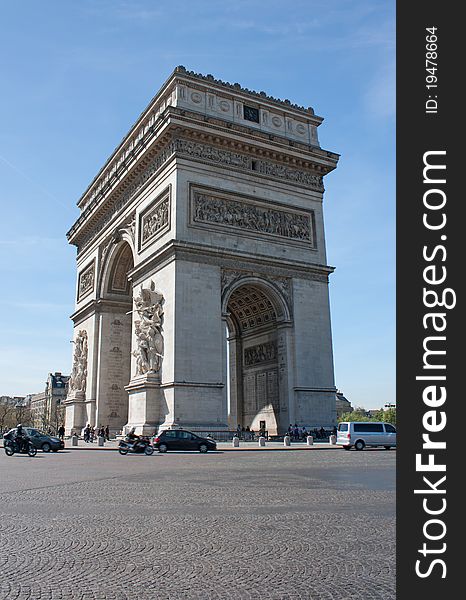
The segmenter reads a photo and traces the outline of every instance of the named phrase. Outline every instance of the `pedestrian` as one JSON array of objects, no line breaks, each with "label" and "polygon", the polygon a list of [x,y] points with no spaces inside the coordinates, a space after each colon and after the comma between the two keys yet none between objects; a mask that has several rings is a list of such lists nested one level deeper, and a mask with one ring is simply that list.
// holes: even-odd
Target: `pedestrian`
[{"label": "pedestrian", "polygon": [[90,424],[87,424],[85,428],[83,433],[84,441],[87,443],[89,443],[90,439],[90,433],[91,431]]},{"label": "pedestrian", "polygon": [[58,436],[60,440],[64,440],[65,431],[65,427],[62,425],[61,425],[58,430]]},{"label": "pedestrian", "polygon": [[109,428],[108,424],[105,428],[105,437],[108,442],[110,438],[109,436],[110,434],[109,430]]}]

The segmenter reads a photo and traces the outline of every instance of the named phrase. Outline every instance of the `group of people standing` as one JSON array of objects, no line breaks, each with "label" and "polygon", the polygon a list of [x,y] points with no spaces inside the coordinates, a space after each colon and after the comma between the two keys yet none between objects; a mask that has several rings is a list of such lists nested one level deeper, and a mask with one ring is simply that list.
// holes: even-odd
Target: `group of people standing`
[{"label": "group of people standing", "polygon": [[108,442],[110,438],[110,433],[108,424],[105,428],[102,424],[97,430],[89,424],[87,424],[83,432],[83,438],[86,443],[91,443],[98,437],[103,437]]},{"label": "group of people standing", "polygon": [[[317,439],[323,439],[328,437],[331,434],[322,427],[307,430],[305,426],[300,427],[295,423],[294,425],[290,424],[288,428],[288,434],[292,440],[298,441],[299,440],[306,439],[307,436],[312,436]],[[336,435],[336,427],[334,426],[331,433]]]}]

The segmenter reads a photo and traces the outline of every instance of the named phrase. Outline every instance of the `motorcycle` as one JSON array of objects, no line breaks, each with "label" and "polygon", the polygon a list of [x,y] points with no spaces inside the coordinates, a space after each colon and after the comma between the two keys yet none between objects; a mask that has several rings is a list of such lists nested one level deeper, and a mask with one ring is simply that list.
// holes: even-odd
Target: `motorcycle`
[{"label": "motorcycle", "polygon": [[133,453],[143,453],[148,456],[153,454],[154,449],[150,442],[149,438],[145,437],[142,437],[134,443],[126,439],[120,441],[118,450],[121,455],[126,455],[128,452]]},{"label": "motorcycle", "polygon": [[37,454],[37,450],[32,444],[29,439],[26,439],[20,447],[19,443],[15,440],[4,439],[4,449],[7,456],[12,456],[16,453],[27,454],[31,457],[35,456]]}]

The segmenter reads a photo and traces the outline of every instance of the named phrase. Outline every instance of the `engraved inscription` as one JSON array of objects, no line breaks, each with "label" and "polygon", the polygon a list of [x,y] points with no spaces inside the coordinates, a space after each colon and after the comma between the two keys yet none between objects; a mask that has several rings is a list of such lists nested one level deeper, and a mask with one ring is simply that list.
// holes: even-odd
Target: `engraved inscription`
[{"label": "engraved inscription", "polygon": [[273,411],[276,413],[281,409],[279,400],[278,375],[276,368],[268,368],[255,373],[244,374],[244,415],[256,416],[259,411]]},{"label": "engraved inscription", "polygon": [[110,325],[110,347],[107,359],[107,375],[109,383],[107,391],[106,405],[107,411],[106,419],[119,418],[124,410],[124,405],[126,400],[125,390],[120,383],[127,383],[127,380],[122,381],[124,377],[129,378],[126,372],[125,363],[126,363],[124,354],[121,349],[121,346],[124,342],[123,338],[124,336],[123,324],[119,319],[115,318]]}]

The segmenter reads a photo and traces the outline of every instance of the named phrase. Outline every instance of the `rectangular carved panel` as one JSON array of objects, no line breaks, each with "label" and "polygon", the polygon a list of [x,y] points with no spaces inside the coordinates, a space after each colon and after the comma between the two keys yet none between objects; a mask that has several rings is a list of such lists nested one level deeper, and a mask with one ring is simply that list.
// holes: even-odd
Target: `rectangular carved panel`
[{"label": "rectangular carved panel", "polygon": [[244,362],[245,366],[250,366],[266,362],[275,360],[277,356],[277,345],[275,341],[271,341],[264,343],[258,344],[254,346],[249,347],[244,350]]},{"label": "rectangular carved panel", "polygon": [[191,188],[191,219],[193,224],[204,224],[214,227],[231,228],[244,233],[265,235],[271,238],[279,238],[295,242],[304,242],[315,247],[314,224],[314,216],[312,211],[286,210],[271,203],[261,202],[242,198],[227,192],[212,192],[208,190]]},{"label": "rectangular carved panel", "polygon": [[95,274],[95,262],[93,261],[90,265],[83,270],[79,275],[78,282],[78,301],[90,294],[94,290]]},{"label": "rectangular carved panel", "polygon": [[160,233],[168,228],[170,224],[170,190],[168,187],[154,202],[153,204],[148,207],[140,217],[140,248],[148,244],[156,238]]}]

